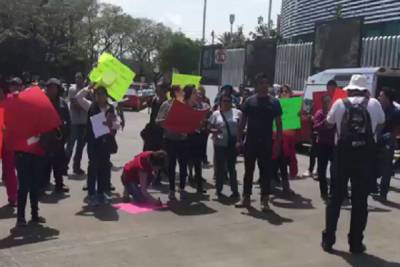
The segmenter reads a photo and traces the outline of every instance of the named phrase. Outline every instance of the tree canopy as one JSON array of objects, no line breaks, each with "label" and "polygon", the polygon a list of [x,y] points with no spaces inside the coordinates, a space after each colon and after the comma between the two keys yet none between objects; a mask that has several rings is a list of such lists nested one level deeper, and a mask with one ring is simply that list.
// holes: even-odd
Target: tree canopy
[{"label": "tree canopy", "polygon": [[[16,1],[0,0],[1,7],[0,12],[0,73],[7,75],[19,75],[23,72],[39,75],[44,78],[51,76],[58,76],[70,80],[76,71],[89,72],[100,54],[106,51],[111,53],[128,64],[137,72],[138,76],[151,76],[154,68],[160,65],[161,51],[171,51],[166,49],[176,38],[172,30],[164,25],[145,18],[134,18],[123,11],[121,7],[109,4],[101,3],[96,0],[20,0]],[[188,70],[188,64],[184,63],[182,71]],[[169,66],[175,65],[170,62]],[[193,57],[189,60],[193,62]]]}]

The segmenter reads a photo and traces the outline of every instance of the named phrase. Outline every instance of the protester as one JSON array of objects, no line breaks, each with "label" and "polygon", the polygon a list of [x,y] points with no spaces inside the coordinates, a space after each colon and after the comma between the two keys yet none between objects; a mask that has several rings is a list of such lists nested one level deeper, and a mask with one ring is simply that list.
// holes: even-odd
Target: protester
[{"label": "protester", "polygon": [[[103,87],[99,87],[94,90],[94,102],[86,98],[89,93],[89,89],[83,89],[75,96],[78,102],[84,110],[88,111],[87,134],[87,140],[88,146],[87,148],[89,160],[88,173],[88,200],[90,206],[96,206],[100,204],[108,204],[112,201],[110,195],[108,194],[111,190],[110,185],[111,171],[110,156],[116,152],[118,148],[115,138],[116,131],[119,127],[119,123],[117,119],[115,109],[112,105],[108,103],[108,97],[107,90]],[[105,113],[106,119],[106,126],[110,129],[110,133],[104,135],[97,138],[95,136],[90,118],[102,112]]]},{"label": "protester", "polygon": [[[3,140],[1,155],[2,163],[2,177],[7,191],[8,203],[9,207],[14,208],[17,206],[17,191],[18,183],[16,174],[15,163],[15,155],[13,151],[5,147],[5,140]],[[0,102],[4,101],[7,96],[5,85],[0,85]],[[2,131],[4,130],[0,129]]]},{"label": "protester", "polygon": [[[202,146],[203,160],[202,158],[203,167],[207,168],[210,167],[210,162],[208,161],[207,148],[208,146],[209,132],[205,130],[203,131],[202,132]],[[199,96],[199,101],[203,107],[208,107],[210,110],[211,104],[210,99],[206,96],[206,92],[204,86],[200,86],[198,90]]]},{"label": "protester", "polygon": [[229,178],[232,194],[230,198],[235,199],[239,199],[240,197],[238,189],[238,185],[236,167],[237,154],[236,145],[237,140],[239,123],[242,117],[242,112],[236,108],[232,108],[232,96],[225,95],[220,98],[220,106],[219,110],[215,111],[209,119],[209,128],[213,136],[214,146],[216,177],[216,193],[219,198],[223,196],[222,191],[225,177],[229,175]]},{"label": "protester", "polygon": [[331,184],[331,198],[328,202],[326,213],[326,227],[322,236],[322,248],[326,251],[331,251],[336,239],[335,234],[342,203],[346,196],[348,180],[350,179],[351,183],[352,191],[351,201],[352,205],[350,230],[348,237],[351,253],[363,253],[366,249],[362,242],[363,240],[363,233],[367,225],[368,209],[368,197],[374,178],[374,169],[375,150],[376,141],[375,137],[377,130],[385,121],[385,115],[379,102],[375,99],[368,97],[368,81],[366,75],[353,75],[349,85],[343,89],[348,92],[348,98],[336,101],[327,116],[327,123],[333,127],[336,125],[336,147],[334,163],[335,170],[335,174]]},{"label": "protester", "polygon": [[393,174],[394,167],[393,162],[394,158],[394,154],[396,146],[396,137],[399,132],[400,120],[400,110],[394,106],[395,96],[395,91],[390,88],[383,88],[379,96],[379,100],[383,108],[385,114],[386,120],[383,128],[381,132],[378,136],[378,142],[379,170],[379,174],[378,176],[382,178],[380,185],[380,201],[387,201],[387,197],[390,187],[391,178]]},{"label": "protester", "polygon": [[321,198],[326,201],[328,198],[328,188],[327,177],[326,175],[328,163],[330,163],[330,176],[333,180],[333,159],[335,139],[335,129],[328,126],[326,122],[326,118],[330,108],[332,100],[330,96],[326,95],[323,99],[322,109],[318,110],[315,115],[313,119],[313,128],[317,135],[316,146],[318,161],[318,177],[320,188]]},{"label": "protester", "polygon": [[[181,195],[184,199],[184,190],[186,185],[187,173],[187,134],[174,133],[165,128],[164,129],[164,147],[169,159],[168,164],[169,190],[169,198],[172,202],[176,200],[175,189],[175,176],[176,162],[179,161],[179,167],[180,183],[179,187]],[[165,121],[172,106],[173,101],[179,101],[183,102],[183,90],[178,86],[173,86],[171,89],[171,95],[172,99],[164,102],[161,106],[158,114],[156,119],[156,123],[162,127],[164,122]]]},{"label": "protester", "polygon": [[149,123],[145,127],[143,131],[142,129],[141,135],[144,141],[143,151],[154,151],[162,149],[163,137],[163,129],[156,123],[156,119],[161,106],[167,99],[167,95],[169,88],[169,84],[162,83],[157,86],[156,95],[153,99],[150,106],[151,110],[150,115],[150,119]]},{"label": "protester", "polygon": [[[244,133],[245,126],[247,125],[247,136],[244,145],[245,170],[244,181],[244,188],[242,205],[246,207],[250,206],[251,202],[250,197],[252,193],[252,188],[255,163],[258,159],[262,167],[262,175],[260,180],[261,192],[261,200],[264,211],[270,211],[269,200],[271,177],[271,171],[272,149],[279,155],[280,146],[282,138],[282,119],[281,121],[282,110],[279,101],[269,96],[268,91],[270,84],[268,78],[264,75],[258,75],[257,80],[256,94],[248,98],[244,105],[243,112],[243,116],[239,128],[237,146],[239,150],[243,145],[242,137]],[[276,121],[277,129],[276,137],[277,141],[273,148],[272,141],[273,121]]]},{"label": "protester", "polygon": [[[43,217],[39,216],[39,199],[40,185],[43,179],[43,175],[45,158],[45,152],[43,148],[40,144],[40,136],[33,136],[25,142],[18,142],[15,146],[15,162],[17,171],[18,183],[17,219],[16,227],[25,227],[27,223],[26,222],[25,211],[28,194],[30,199],[31,209],[31,224],[39,224],[46,223],[46,221]],[[17,85],[11,86],[10,91],[15,93],[23,90],[22,80],[18,79],[19,80]]]},{"label": "protester", "polygon": [[76,98],[77,93],[83,89],[85,85],[83,76],[81,73],[77,73],[75,76],[76,85],[71,87],[68,93],[68,97],[70,104],[71,130],[70,137],[67,144],[66,150],[67,166],[67,170],[72,157],[73,151],[76,143],[75,153],[73,161],[73,173],[79,175],[85,174],[81,167],[82,156],[86,141],[85,134],[86,136],[87,111],[82,108],[77,101]]},{"label": "protester", "polygon": [[[202,126],[193,133],[188,134],[187,147],[187,155],[189,170],[192,166],[194,170],[194,180],[196,187],[198,193],[206,193],[203,186],[202,167],[202,163],[204,156],[204,132],[207,132],[207,121],[205,120]],[[184,95],[184,103],[185,103],[195,109],[200,110],[208,110],[211,108],[206,104],[201,102],[199,94],[194,85],[188,85],[183,89]]]},{"label": "protester", "polygon": [[124,195],[123,199],[125,203],[130,201],[130,194],[134,201],[138,203],[146,203],[154,205],[161,206],[162,204],[159,198],[158,200],[151,196],[147,189],[148,185],[152,183],[152,180],[156,177],[158,172],[164,167],[167,162],[167,156],[166,152],[162,151],[145,151],[134,157],[134,159],[129,162],[125,165],[123,173],[121,178],[124,189]]},{"label": "protester", "polygon": [[[13,208],[17,206],[18,178],[17,180],[15,157],[15,152],[5,145],[8,140],[3,140],[2,155],[2,177],[6,188],[8,199],[8,205]],[[2,102],[5,98],[12,97],[20,92],[24,89],[23,84],[21,79],[16,77],[9,81],[8,88],[6,88],[6,84],[3,84],[1,90],[1,100]]]},{"label": "protester", "polygon": [[[296,131],[291,130],[287,130],[283,132],[283,137],[284,147],[288,148],[286,152],[288,158],[290,179],[296,179],[298,174],[298,163],[296,155],[296,138],[295,140]],[[290,86],[288,85],[283,85],[280,89],[279,94],[279,98],[284,99],[293,97],[293,92]]]},{"label": "protester", "polygon": [[53,170],[55,181],[55,192],[60,193],[69,192],[69,188],[64,183],[63,175],[65,171],[65,167],[66,157],[64,148],[69,136],[71,123],[68,105],[61,96],[62,92],[61,83],[57,78],[52,78],[47,82],[46,89],[46,93],[58,114],[62,123],[60,127],[54,134],[57,135],[56,141],[51,145],[51,151],[46,151],[46,160],[44,170],[43,182],[41,185],[41,190],[44,191],[49,187],[51,174]]},{"label": "protester", "polygon": [[214,104],[213,108],[214,112],[219,106],[221,96],[225,95],[232,96],[233,106],[235,107],[239,107],[240,103],[240,99],[234,94],[234,89],[232,85],[225,85],[223,86],[222,86],[218,94],[214,100]]},{"label": "protester", "polygon": [[[307,171],[301,176],[305,177],[316,177],[314,176],[314,172],[317,156],[317,143],[316,145],[317,138],[317,134],[314,130],[314,128],[312,125],[311,130],[312,128],[311,133],[312,134],[311,139],[311,144],[309,160],[309,167]],[[333,99],[336,90],[338,86],[335,80],[329,80],[327,84],[327,95],[328,95]],[[313,116],[318,110],[313,110],[312,112]],[[312,115],[311,117],[311,121],[313,121],[313,117]]]},{"label": "protester", "polygon": [[[274,137],[274,143],[280,142],[282,149],[279,154],[273,153],[272,156],[273,161],[272,168],[272,177],[278,180],[278,170],[280,171],[283,193],[287,195],[293,195],[294,193],[290,188],[288,169],[290,166],[290,170],[296,172],[290,175],[296,177],[297,175],[297,162],[295,146],[294,131],[283,131],[283,138],[280,140]],[[292,97],[292,91],[288,85],[285,85],[280,88],[279,92],[279,98],[283,99]]]}]

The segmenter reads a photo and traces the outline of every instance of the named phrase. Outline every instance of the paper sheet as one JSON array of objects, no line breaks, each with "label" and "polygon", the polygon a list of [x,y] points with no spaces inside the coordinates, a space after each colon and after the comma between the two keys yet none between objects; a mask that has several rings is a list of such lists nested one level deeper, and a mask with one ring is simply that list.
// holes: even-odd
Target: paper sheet
[{"label": "paper sheet", "polygon": [[110,134],[110,130],[108,126],[104,125],[105,121],[106,123],[106,118],[105,113],[102,112],[98,114],[91,117],[90,118],[92,125],[93,132],[95,136],[96,139],[106,134]]}]

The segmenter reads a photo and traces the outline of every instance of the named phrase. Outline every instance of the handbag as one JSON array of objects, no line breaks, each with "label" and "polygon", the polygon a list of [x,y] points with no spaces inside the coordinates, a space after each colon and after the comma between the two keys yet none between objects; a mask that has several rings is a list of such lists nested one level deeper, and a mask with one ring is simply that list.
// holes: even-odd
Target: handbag
[{"label": "handbag", "polygon": [[221,116],[225,124],[227,130],[228,136],[228,147],[235,147],[236,145],[237,139],[236,137],[232,135],[229,125],[228,121],[227,120],[223,113],[220,111]]},{"label": "handbag", "polygon": [[106,134],[108,135],[104,136],[104,141],[106,148],[107,151],[111,154],[116,154],[118,151],[118,144],[117,144],[115,136],[112,134]]}]

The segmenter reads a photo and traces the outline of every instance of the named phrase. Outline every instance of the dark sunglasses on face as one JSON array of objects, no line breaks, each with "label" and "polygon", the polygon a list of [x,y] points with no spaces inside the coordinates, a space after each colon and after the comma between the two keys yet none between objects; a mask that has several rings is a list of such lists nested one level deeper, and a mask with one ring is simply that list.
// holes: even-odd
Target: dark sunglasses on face
[{"label": "dark sunglasses on face", "polygon": [[231,103],[231,100],[227,100],[229,99],[225,100],[222,100],[222,103]]}]

